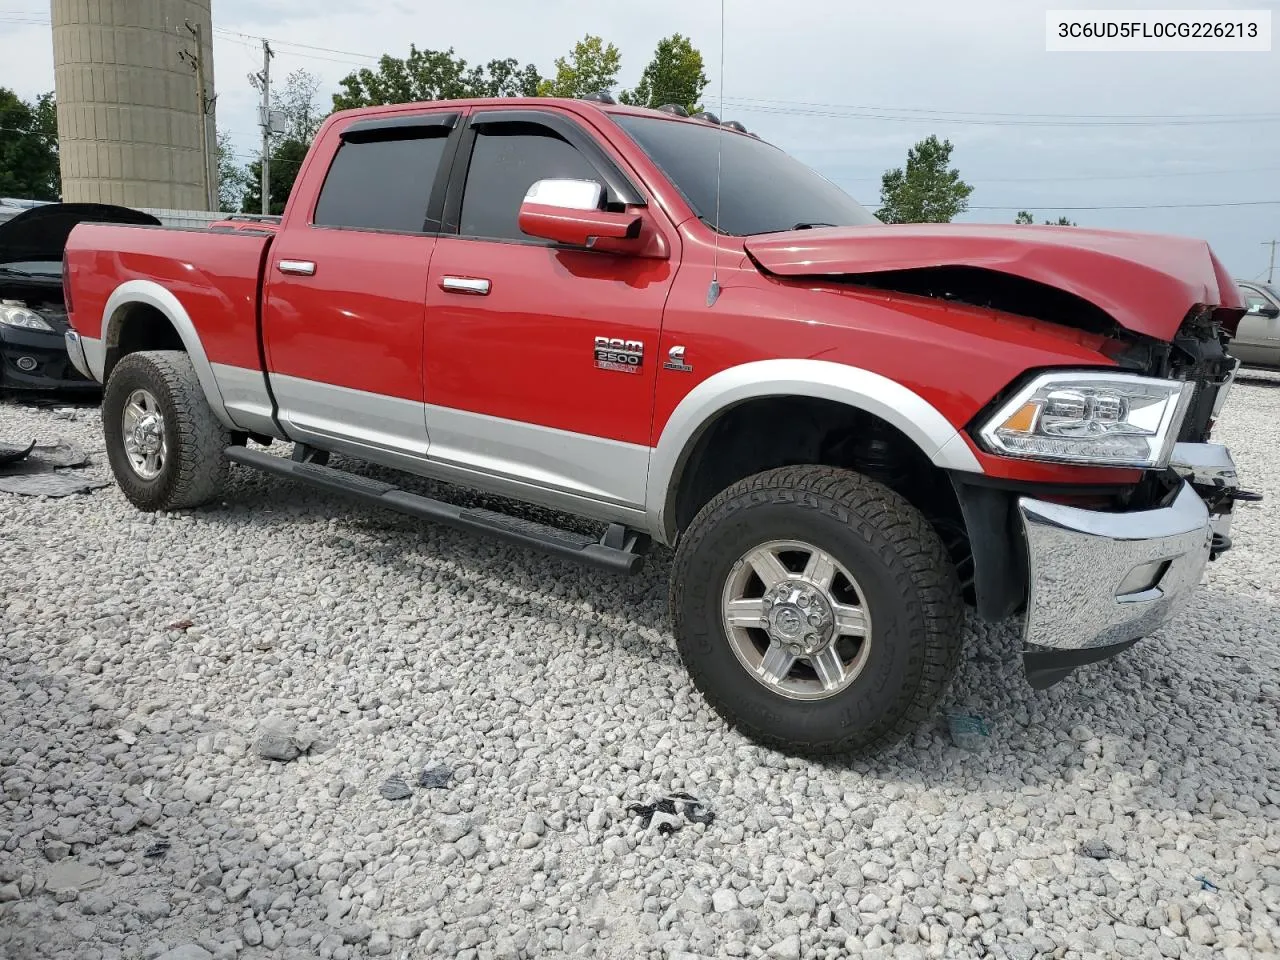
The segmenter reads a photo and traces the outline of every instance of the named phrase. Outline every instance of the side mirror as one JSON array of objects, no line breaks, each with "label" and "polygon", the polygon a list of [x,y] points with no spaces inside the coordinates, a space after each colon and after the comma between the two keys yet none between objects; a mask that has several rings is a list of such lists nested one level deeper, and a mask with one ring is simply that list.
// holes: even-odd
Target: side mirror
[{"label": "side mirror", "polygon": [[528,235],[560,243],[591,248],[599,240],[638,240],[641,233],[642,218],[639,214],[610,212],[602,209],[605,193],[603,185],[594,181],[563,179],[549,179],[535,182],[528,191],[519,211],[518,224],[521,230]]},{"label": "side mirror", "polygon": [[1269,319],[1274,319],[1280,316],[1280,307],[1270,304],[1257,303],[1248,309],[1247,314],[1261,317]]}]

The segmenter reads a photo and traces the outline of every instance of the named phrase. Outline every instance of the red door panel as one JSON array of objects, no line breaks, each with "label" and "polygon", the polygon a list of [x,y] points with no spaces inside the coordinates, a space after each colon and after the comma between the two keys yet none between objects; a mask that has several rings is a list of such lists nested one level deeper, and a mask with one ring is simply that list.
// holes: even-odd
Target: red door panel
[{"label": "red door panel", "polygon": [[[423,398],[421,362],[426,281],[436,237],[302,227],[281,232],[272,247],[267,269],[264,315],[264,332],[269,370],[273,373],[421,402]],[[280,272],[281,260],[315,264],[315,275],[303,276]]]},{"label": "red door panel", "polygon": [[[433,256],[428,287],[424,361],[427,403],[636,444],[648,444],[662,313],[677,261],[584,251],[561,250],[539,245],[441,236]],[[634,373],[597,368],[594,350],[596,336],[641,341],[644,357]],[[441,282],[450,277],[489,280],[488,295],[446,291]]]}]

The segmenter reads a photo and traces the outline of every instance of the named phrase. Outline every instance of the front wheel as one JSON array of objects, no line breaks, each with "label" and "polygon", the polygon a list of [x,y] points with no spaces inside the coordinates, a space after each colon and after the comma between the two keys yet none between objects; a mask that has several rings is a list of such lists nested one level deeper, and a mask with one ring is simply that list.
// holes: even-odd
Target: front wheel
[{"label": "front wheel", "polygon": [[173,510],[199,506],[217,496],[227,475],[226,447],[230,444],[230,434],[210,409],[189,356],[179,351],[145,351],[126,355],[112,370],[104,392],[102,414],[108,458],[118,485],[133,505],[144,511]]},{"label": "front wheel", "polygon": [[929,716],[955,668],[961,647],[962,602],[957,577],[943,544],[925,518],[893,490],[851,471],[819,466],[795,466],[759,473],[726,489],[701,510],[681,539],[672,572],[671,604],[680,654],[696,685],[725,719],[758,742],[792,752],[810,754],[874,750],[896,741]]}]

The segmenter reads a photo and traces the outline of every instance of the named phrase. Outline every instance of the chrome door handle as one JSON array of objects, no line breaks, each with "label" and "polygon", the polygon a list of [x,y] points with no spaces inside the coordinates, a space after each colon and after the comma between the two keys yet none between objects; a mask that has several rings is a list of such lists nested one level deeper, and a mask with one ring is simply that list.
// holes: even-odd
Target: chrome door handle
[{"label": "chrome door handle", "polygon": [[491,287],[491,280],[480,278],[445,276],[440,280],[440,286],[444,291],[466,294],[483,296],[489,294]]},{"label": "chrome door handle", "polygon": [[282,259],[277,262],[277,269],[283,273],[304,276],[311,276],[315,274],[316,270],[316,264],[312,261]]}]

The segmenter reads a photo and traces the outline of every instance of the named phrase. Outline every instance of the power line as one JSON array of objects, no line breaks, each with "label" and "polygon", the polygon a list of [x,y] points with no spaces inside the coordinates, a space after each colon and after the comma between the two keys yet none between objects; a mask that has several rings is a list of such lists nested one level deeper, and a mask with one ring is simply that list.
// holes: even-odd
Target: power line
[{"label": "power line", "polygon": [[1260,119],[1280,119],[1280,113],[1273,112],[1257,113],[1193,114],[1087,114],[950,110],[946,109],[828,103],[770,98],[725,96],[725,100],[731,103],[766,104],[782,107],[796,105],[811,108],[820,108],[837,110],[871,110],[895,113],[920,113],[944,116],[977,117],[1026,118],[1057,120],[1194,120],[1228,120],[1232,122],[1242,122]]},{"label": "power line", "polygon": [[1179,209],[1264,206],[1280,205],[1280,199],[1268,200],[1197,203],[1099,205],[1085,206],[1051,206],[1043,204],[1023,204],[1003,206],[985,205],[969,205],[968,210],[1020,210],[1038,206],[1043,212],[1064,211],[1129,210],[1162,209]]},{"label": "power line", "polygon": [[333,48],[318,46],[274,38],[258,36],[225,28],[215,28],[215,32],[257,41],[266,40],[275,45],[292,46],[304,49],[355,57],[363,59],[376,61],[381,58],[374,55]]},{"label": "power line", "polygon": [[290,49],[281,50],[284,54],[301,58],[348,65],[362,66],[369,62],[377,62],[380,58],[372,55],[305,44],[275,38],[263,37],[223,28],[215,28],[215,33],[225,39],[241,39],[261,42],[265,41],[279,47],[297,47],[303,50],[311,50],[357,58],[356,60],[319,56],[313,53],[305,53]]},{"label": "power line", "polygon": [[[1125,174],[1095,174],[1080,176],[1046,177],[980,177],[967,181],[973,183],[1011,183],[1015,182],[1036,183],[1083,182],[1125,180],[1145,180],[1155,178],[1186,177],[1236,174],[1280,170],[1280,165],[1258,167],[1232,168],[1192,171],[1173,171]],[[880,183],[881,176],[863,177],[840,178],[841,182],[856,183],[869,182]]]},{"label": "power line", "polygon": [[736,105],[736,109],[743,112],[777,115],[815,117],[850,120],[876,120],[888,122],[946,124],[980,126],[1043,127],[1143,127],[1225,125],[1240,123],[1267,123],[1280,122],[1280,115],[1258,115],[1247,118],[1211,117],[1204,119],[1119,120],[1111,121],[1095,120],[1017,119],[997,118],[993,119],[961,118],[922,113],[916,116],[897,116],[884,113],[858,112],[860,108],[852,107],[840,111],[801,107],[786,107],[771,105],[751,105],[744,102]]}]

